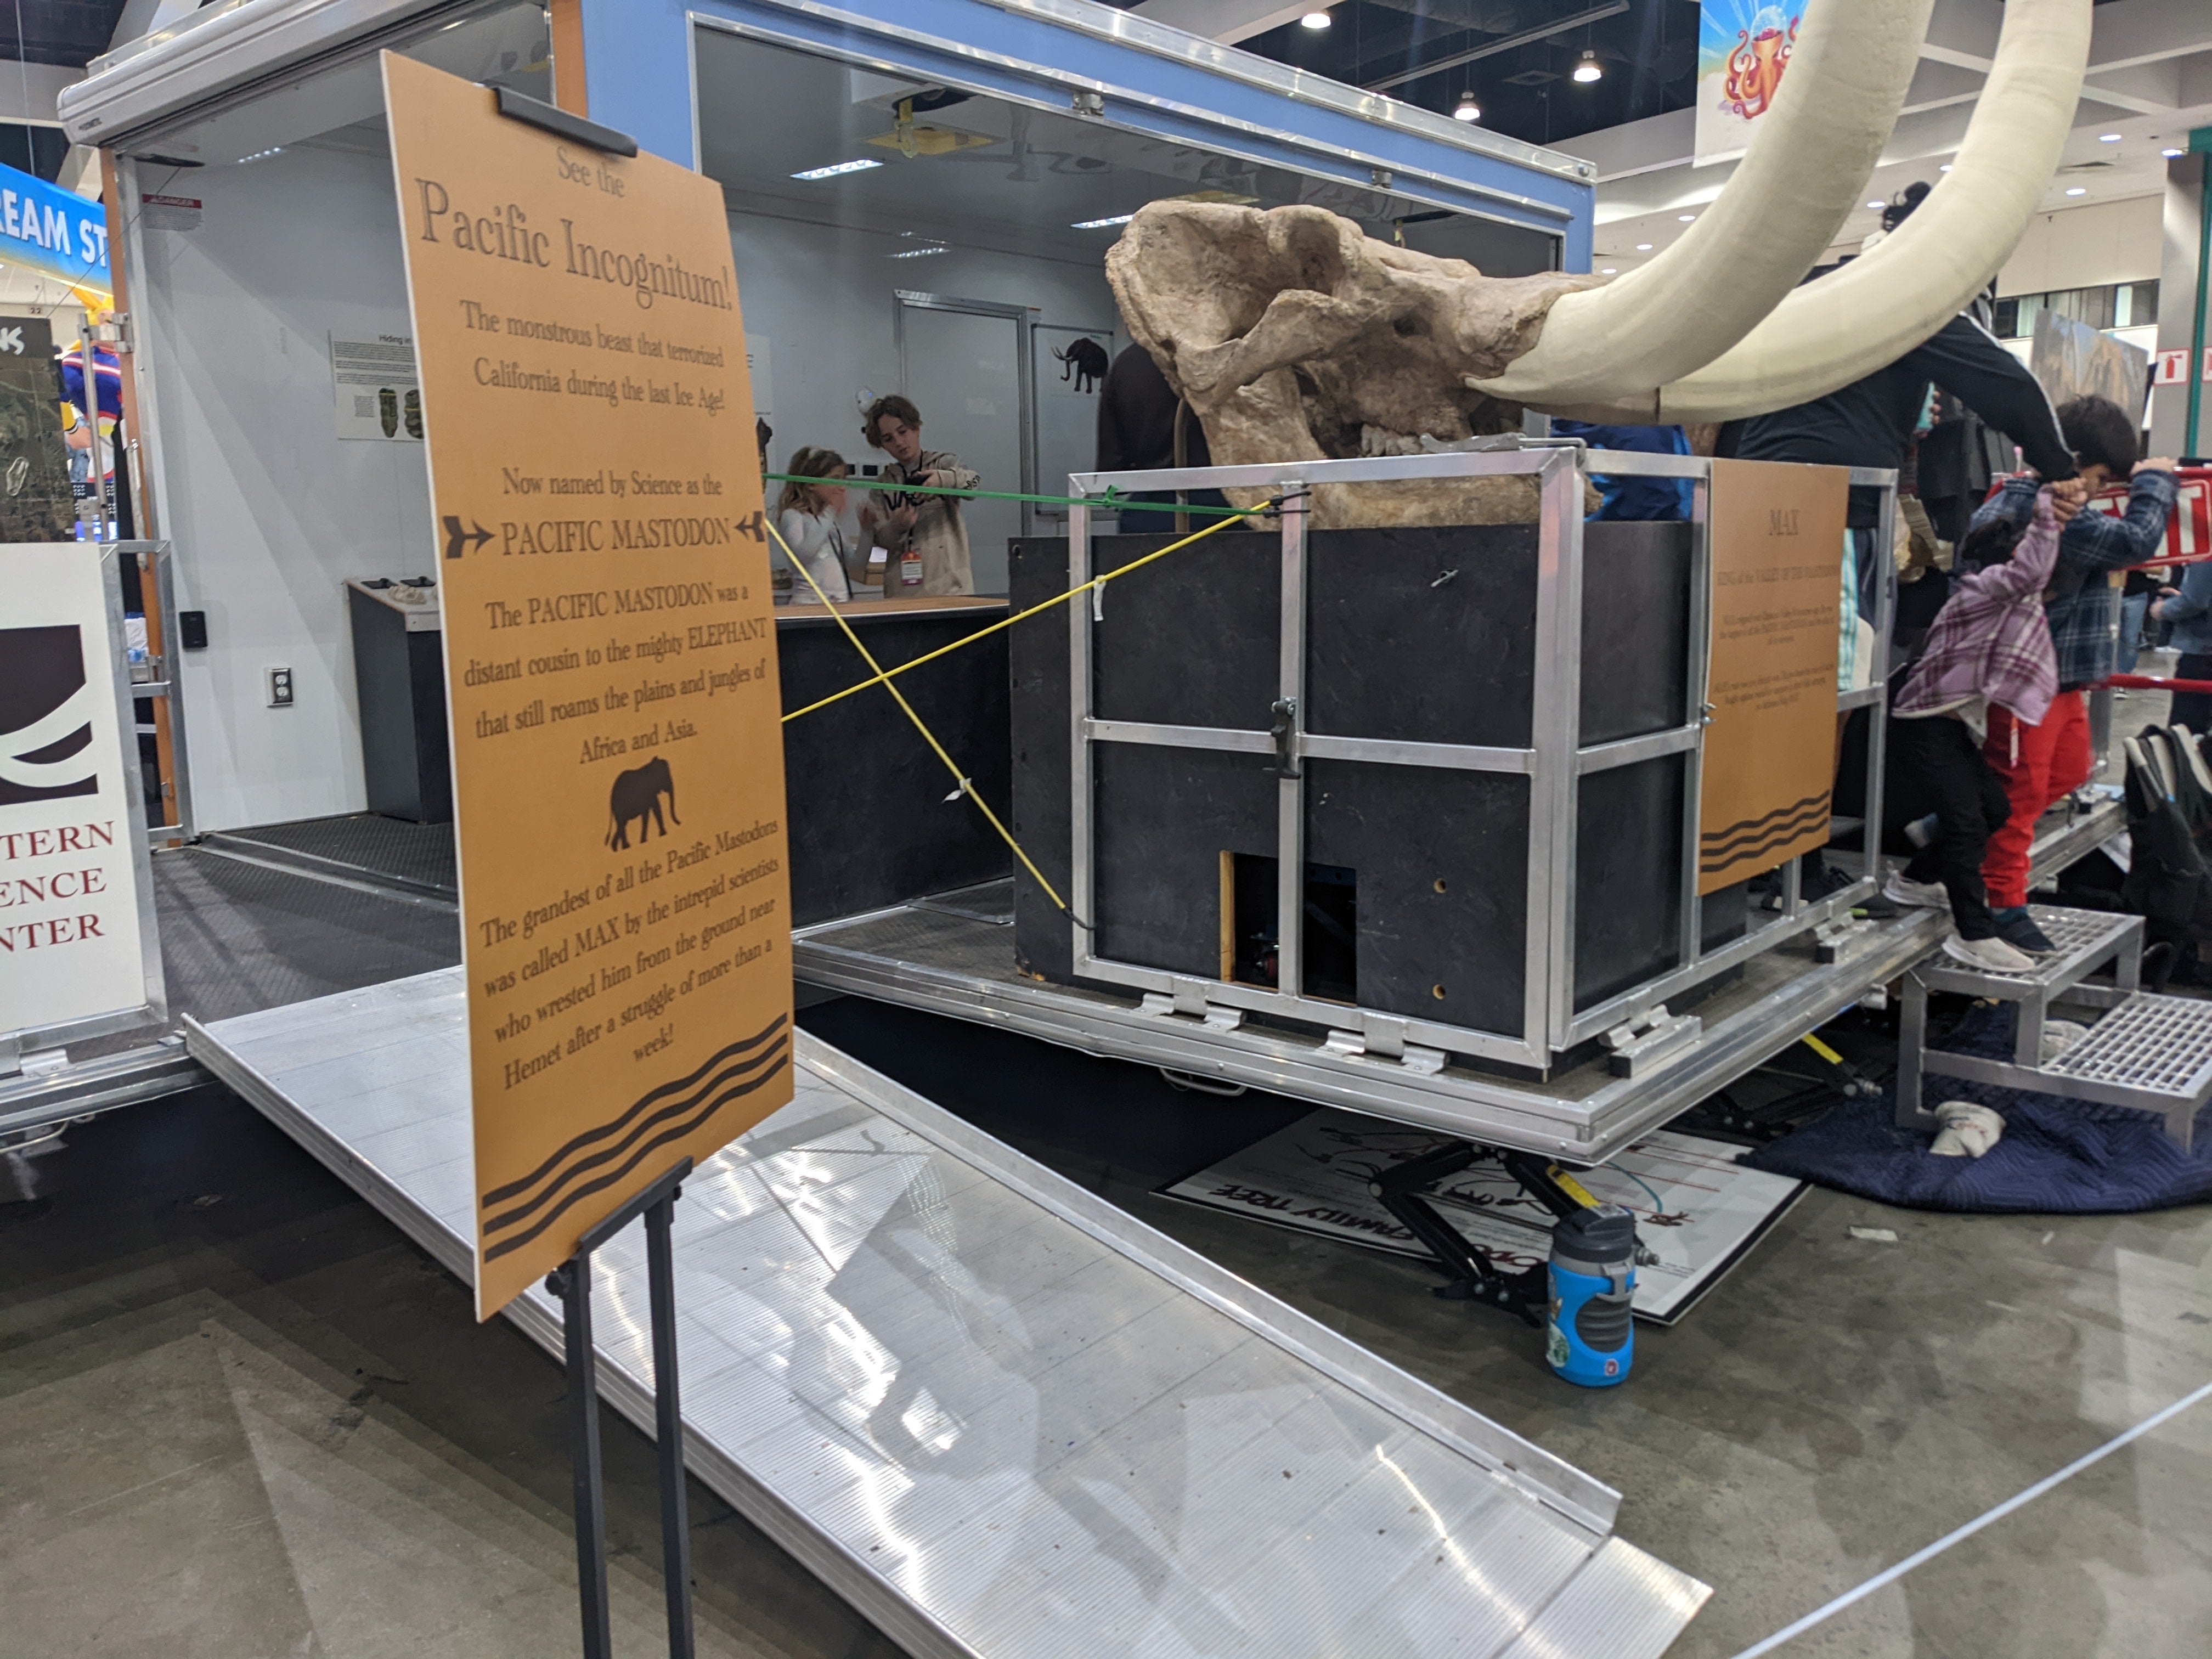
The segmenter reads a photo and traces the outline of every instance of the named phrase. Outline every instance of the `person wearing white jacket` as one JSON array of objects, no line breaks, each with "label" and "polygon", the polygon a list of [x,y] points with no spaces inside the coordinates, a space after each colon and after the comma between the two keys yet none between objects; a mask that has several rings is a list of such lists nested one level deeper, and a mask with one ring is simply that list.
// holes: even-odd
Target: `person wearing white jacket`
[{"label": "person wearing white jacket", "polygon": [[[817,605],[823,597],[838,603],[851,599],[846,566],[847,547],[840,520],[848,491],[836,483],[786,483],[778,501],[779,528],[791,553],[813,577],[812,585],[795,572],[791,601],[795,605]],[[792,458],[787,470],[798,478],[840,479],[848,475],[848,465],[840,455],[823,447],[802,447]]]}]

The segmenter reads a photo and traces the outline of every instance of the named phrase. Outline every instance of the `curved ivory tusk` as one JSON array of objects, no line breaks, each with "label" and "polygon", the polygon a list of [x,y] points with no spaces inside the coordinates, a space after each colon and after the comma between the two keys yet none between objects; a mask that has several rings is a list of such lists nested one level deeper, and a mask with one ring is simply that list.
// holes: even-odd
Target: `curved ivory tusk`
[{"label": "curved ivory tusk", "polygon": [[1747,155],[1715,202],[1674,245],[1651,262],[1603,287],[1564,295],[1553,305],[1538,342],[1498,378],[1475,383],[1489,397],[1543,406],[1609,404],[1638,398],[1703,367],[1736,343],[1805,276],[1844,223],[1888,139],[1917,63],[1934,0],[1830,0],[1813,8],[1775,100]]},{"label": "curved ivory tusk", "polygon": [[2092,0],[2008,0],[1993,66],[1952,167],[1910,218],[1867,253],[1792,294],[1738,345],[1700,371],[1662,389],[1656,417],[1647,404],[1637,418],[1703,423],[1745,417],[1822,398],[1915,349],[1972,301],[2010,257],[2054,173],[2071,131],[2093,30]]}]

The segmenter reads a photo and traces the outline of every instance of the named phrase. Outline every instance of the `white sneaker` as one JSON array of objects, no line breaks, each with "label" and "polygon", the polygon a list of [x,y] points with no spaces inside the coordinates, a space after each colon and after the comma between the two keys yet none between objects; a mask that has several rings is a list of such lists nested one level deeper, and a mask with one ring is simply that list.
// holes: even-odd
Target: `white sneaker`
[{"label": "white sneaker", "polygon": [[2033,971],[2034,959],[2002,939],[1993,938],[1968,942],[1955,936],[1944,939],[1942,951],[1960,963],[1984,971],[2007,975],[2026,975]]},{"label": "white sneaker", "polygon": [[1914,908],[1949,909],[1950,901],[1947,890],[1942,884],[1915,881],[1899,872],[1890,874],[1884,884],[1881,896],[1895,903]]}]

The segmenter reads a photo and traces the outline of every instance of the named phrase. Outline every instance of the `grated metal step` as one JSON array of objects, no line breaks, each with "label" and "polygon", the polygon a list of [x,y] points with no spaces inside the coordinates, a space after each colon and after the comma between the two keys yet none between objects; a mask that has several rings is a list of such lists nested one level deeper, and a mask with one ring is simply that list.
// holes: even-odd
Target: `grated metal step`
[{"label": "grated metal step", "polygon": [[2008,974],[1969,967],[1943,955],[1930,957],[1917,971],[1929,989],[2014,1001],[2039,988],[2049,991],[2062,989],[2079,981],[2087,971],[2116,952],[2142,924],[2140,916],[2037,905],[2030,907],[2030,915],[2056,948],[2049,954],[2034,959],[2034,967],[2027,973]]},{"label": "grated metal step", "polygon": [[2197,1104],[2212,1091],[2212,1001],[2139,993],[2102,1017],[2085,1036],[2051,1060],[2043,1068],[2047,1074],[2146,1091]]}]

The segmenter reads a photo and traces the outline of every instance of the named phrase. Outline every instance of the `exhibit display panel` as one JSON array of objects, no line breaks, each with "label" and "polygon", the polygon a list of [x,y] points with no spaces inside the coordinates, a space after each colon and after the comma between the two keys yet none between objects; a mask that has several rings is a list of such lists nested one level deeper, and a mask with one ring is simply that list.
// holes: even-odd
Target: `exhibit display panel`
[{"label": "exhibit display panel", "polygon": [[0,1078],[24,1068],[27,1054],[166,1019],[163,970],[156,929],[117,560],[118,546],[61,541],[0,545]]}]

